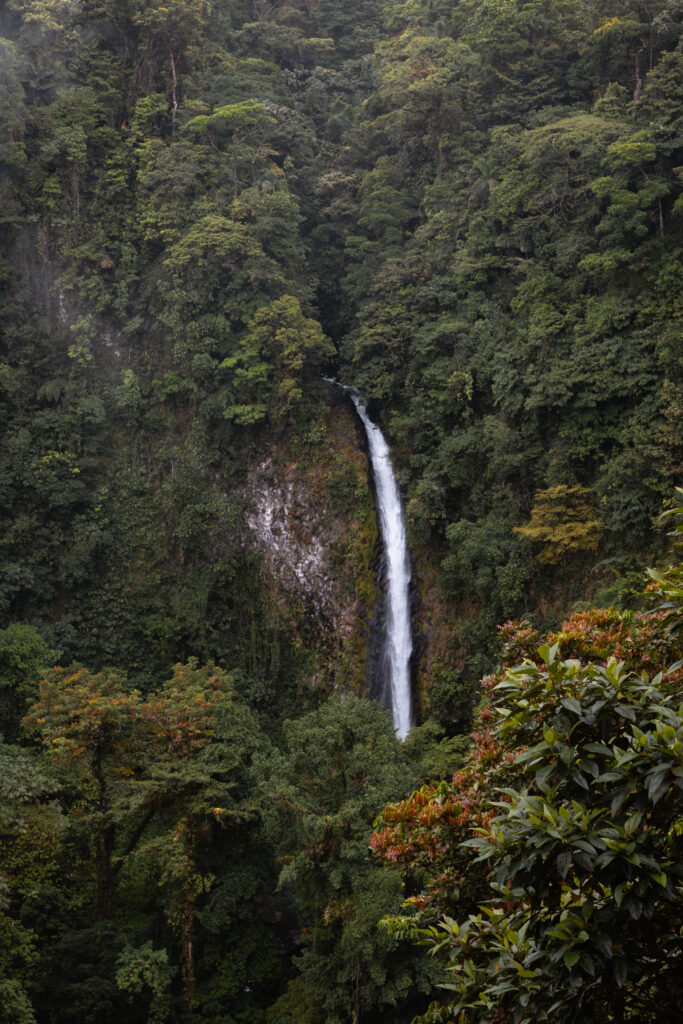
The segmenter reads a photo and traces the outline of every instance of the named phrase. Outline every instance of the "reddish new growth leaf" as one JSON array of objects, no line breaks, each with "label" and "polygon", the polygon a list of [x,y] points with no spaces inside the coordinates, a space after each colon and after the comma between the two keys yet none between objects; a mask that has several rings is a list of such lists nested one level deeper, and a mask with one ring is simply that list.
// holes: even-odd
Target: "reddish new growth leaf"
[{"label": "reddish new growth leaf", "polygon": [[[559,657],[564,660],[571,658],[605,664],[612,657],[624,662],[627,668],[638,673],[645,671],[651,677],[676,660],[678,648],[676,636],[663,627],[668,613],[664,610],[637,612],[621,612],[613,607],[576,613],[565,621],[559,631],[548,633],[547,643],[559,645]],[[499,630],[503,643],[503,661],[505,667],[528,658],[538,664],[539,633],[526,620],[506,622]],[[668,678],[677,680],[683,678],[683,669],[678,669]],[[646,590],[658,594],[657,584],[651,584]]]},{"label": "reddish new growth leaf", "polygon": [[[677,657],[678,646],[676,637],[662,627],[667,613],[661,610],[631,613],[609,608],[576,614],[564,623],[558,633],[549,635],[549,643],[560,643],[560,657],[595,661],[605,664],[610,656],[625,662],[627,668],[637,672],[645,671],[651,676],[662,670]],[[682,678],[679,669],[674,677]]]},{"label": "reddish new growth leaf", "polygon": [[[466,875],[472,874],[471,858],[459,845],[488,822],[496,812],[486,804],[492,793],[494,777],[499,781],[499,771],[509,764],[510,758],[500,745],[494,730],[495,717],[488,707],[484,707],[476,714],[476,727],[471,735],[473,744],[468,765],[437,786],[424,786],[405,800],[387,805],[375,823],[375,829],[370,842],[371,850],[387,863],[399,863],[426,873],[429,879],[427,888],[418,896],[411,897],[407,902],[421,908],[442,902],[444,898],[460,897],[467,881]],[[495,685],[496,679],[490,678],[483,681],[485,690]]]}]

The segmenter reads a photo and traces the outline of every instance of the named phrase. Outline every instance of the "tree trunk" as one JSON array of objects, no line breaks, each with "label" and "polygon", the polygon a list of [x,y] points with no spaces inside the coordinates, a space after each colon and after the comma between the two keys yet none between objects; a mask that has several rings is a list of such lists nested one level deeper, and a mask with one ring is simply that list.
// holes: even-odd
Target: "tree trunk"
[{"label": "tree trunk", "polygon": [[640,56],[645,46],[641,46],[637,51],[635,57],[635,88],[633,96],[633,102],[637,102],[641,96],[643,82],[640,70]]},{"label": "tree trunk", "polygon": [[74,201],[74,218],[76,227],[78,227],[80,223],[80,194],[79,171],[76,165],[72,165],[71,172],[71,188]]},{"label": "tree trunk", "polygon": [[172,75],[172,137],[175,137],[176,117],[178,107],[177,96],[177,78],[174,57],[172,51],[169,52]]},{"label": "tree trunk", "polygon": [[93,772],[98,786],[100,823],[95,840],[95,859],[97,886],[96,903],[96,912],[97,920],[105,920],[109,917],[113,880],[112,861],[115,839],[115,828],[111,818],[108,789],[104,775],[102,761],[103,756],[101,743],[97,743],[93,760]]},{"label": "tree trunk", "polygon": [[195,879],[192,833],[192,822],[188,815],[186,827],[187,872],[185,896],[185,954],[184,958],[185,992],[187,1006],[191,1017],[194,998],[195,984],[194,959],[194,926],[196,906]]}]

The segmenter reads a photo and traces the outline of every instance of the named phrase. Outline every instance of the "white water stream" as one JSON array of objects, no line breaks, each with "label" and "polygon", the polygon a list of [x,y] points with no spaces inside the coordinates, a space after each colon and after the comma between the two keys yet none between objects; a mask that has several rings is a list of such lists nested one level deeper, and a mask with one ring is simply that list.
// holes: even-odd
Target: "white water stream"
[{"label": "white water stream", "polygon": [[391,704],[394,725],[398,738],[405,739],[412,725],[410,663],[412,639],[410,604],[410,588],[411,572],[402,502],[390,460],[389,448],[379,427],[370,419],[358,393],[352,389],[348,389],[366,431],[373,474],[387,571],[385,652],[382,661],[388,665],[390,680]]}]

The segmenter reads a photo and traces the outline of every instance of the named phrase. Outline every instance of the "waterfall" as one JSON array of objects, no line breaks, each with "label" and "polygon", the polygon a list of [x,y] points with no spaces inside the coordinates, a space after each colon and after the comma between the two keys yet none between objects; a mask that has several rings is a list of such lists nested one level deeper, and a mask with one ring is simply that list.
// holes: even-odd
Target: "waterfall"
[{"label": "waterfall", "polygon": [[391,707],[394,726],[398,737],[404,740],[412,725],[410,661],[412,650],[412,638],[410,604],[410,588],[411,572],[402,502],[390,460],[389,448],[379,427],[370,419],[357,391],[348,389],[366,431],[377,499],[378,510],[387,571],[385,628],[383,660],[387,665],[390,683]]}]

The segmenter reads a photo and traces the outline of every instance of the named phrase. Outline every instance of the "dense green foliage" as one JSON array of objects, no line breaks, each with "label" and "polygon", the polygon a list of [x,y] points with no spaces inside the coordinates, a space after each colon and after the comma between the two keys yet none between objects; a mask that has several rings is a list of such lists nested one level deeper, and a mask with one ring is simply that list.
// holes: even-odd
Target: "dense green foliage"
[{"label": "dense green foliage", "polygon": [[[3,421],[1,606],[12,621],[31,621],[67,659],[124,666],[144,686],[190,655],[243,667],[289,688],[307,667],[294,636],[259,579],[258,561],[244,542],[244,471],[277,437],[318,459],[321,446],[307,426],[321,416],[320,369],[333,367],[379,400],[406,486],[412,540],[422,559],[438,568],[438,587],[459,620],[440,640],[440,661],[475,676],[490,664],[495,623],[541,606],[549,621],[591,588],[603,600],[624,601],[653,541],[651,526],[681,461],[680,238],[681,83],[680,10],[669,0],[456,1],[430,4],[267,3],[79,4],[18,0],[2,8],[2,224],[0,385]],[[250,623],[235,594],[246,582]]]},{"label": "dense green foliage", "polygon": [[[469,943],[471,968],[459,997],[483,1020],[493,998],[537,1016],[592,1010],[591,977],[638,1020],[637,985],[655,999],[681,951],[661,901],[678,900],[676,801],[661,767],[679,728],[669,679],[641,683],[674,661],[680,628],[680,572],[651,570],[667,610],[643,612],[642,566],[660,563],[665,543],[655,521],[680,471],[683,452],[681,10],[674,0],[171,0],[4,0],[0,19],[0,1024],[203,1024],[402,1024],[424,1008],[444,968],[375,926],[409,899],[428,914],[433,902],[472,925],[438,934],[455,965]],[[376,591],[377,529],[360,434],[342,398],[320,380],[330,372],[360,387],[388,435],[404,492],[416,569],[416,700],[422,725],[400,746],[385,712],[362,699]],[[465,751],[479,677],[497,658],[496,624],[524,615],[526,625],[503,627],[507,661],[534,657],[542,633],[583,607],[553,638],[558,657],[511,672],[504,690],[509,725],[494,739],[489,707]],[[374,816],[388,803],[384,840],[391,870],[366,857]],[[603,875],[566,853],[585,823]],[[481,917],[482,892],[515,879],[504,905]],[[588,764],[589,789],[564,771],[560,748]],[[502,957],[496,983],[490,965],[509,942],[524,944],[530,962]],[[462,844],[474,824],[488,837],[483,860]],[[495,822],[482,797],[506,790]],[[623,930],[628,956],[607,946],[614,929]],[[645,791],[613,806],[627,779]],[[412,861],[405,889],[394,861]],[[520,743],[537,750],[514,765]]]}]

